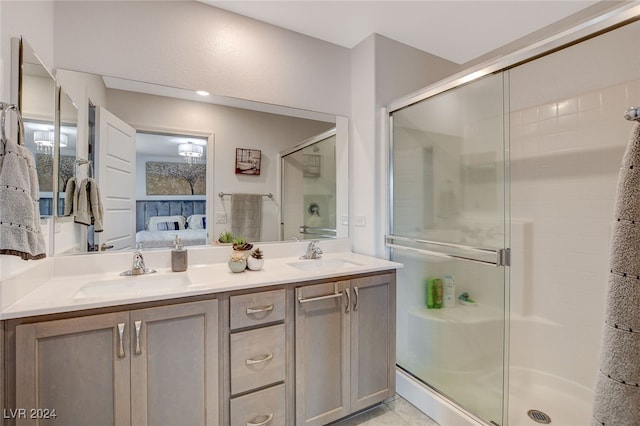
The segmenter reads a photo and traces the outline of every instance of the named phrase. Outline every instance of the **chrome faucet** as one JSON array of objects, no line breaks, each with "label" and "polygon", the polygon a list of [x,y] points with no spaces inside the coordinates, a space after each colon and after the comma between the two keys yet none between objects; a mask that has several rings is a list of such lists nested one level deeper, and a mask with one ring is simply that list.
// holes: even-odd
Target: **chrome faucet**
[{"label": "chrome faucet", "polygon": [[143,257],[142,252],[142,244],[138,244],[133,256],[133,261],[131,269],[123,272],[119,275],[128,276],[141,275],[155,273],[155,270],[146,268]]},{"label": "chrome faucet", "polygon": [[300,257],[300,259],[317,259],[321,258],[322,253],[323,253],[321,249],[315,245],[320,241],[316,240],[312,240],[307,247],[307,249],[306,254]]}]

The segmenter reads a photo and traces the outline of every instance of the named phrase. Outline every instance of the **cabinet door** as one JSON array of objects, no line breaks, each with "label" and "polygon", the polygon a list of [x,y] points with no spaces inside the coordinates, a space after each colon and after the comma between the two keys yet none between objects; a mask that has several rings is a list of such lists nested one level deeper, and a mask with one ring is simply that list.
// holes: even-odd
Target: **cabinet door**
[{"label": "cabinet door", "polygon": [[131,337],[131,384],[132,400],[131,415],[133,425],[153,425],[210,426],[217,425],[219,420],[218,391],[218,300],[213,300],[131,311],[132,332]]},{"label": "cabinet door", "polygon": [[349,414],[349,312],[350,308],[349,297],[349,281],[337,282],[300,287],[296,289],[295,311],[296,315],[295,340],[296,352],[296,425],[324,425]]},{"label": "cabinet door", "polygon": [[[55,424],[66,425],[130,425],[130,389],[129,385],[130,357],[128,341],[129,314],[125,312],[22,325],[16,327],[16,407],[26,409],[26,416],[17,415],[17,425]],[[40,417],[53,412],[48,410],[55,410],[56,419],[31,419],[30,413]],[[32,409],[43,409],[39,412],[31,412]]]},{"label": "cabinet door", "polygon": [[385,274],[351,280],[352,299],[351,320],[351,411],[354,412],[382,401],[395,394],[395,274]]}]

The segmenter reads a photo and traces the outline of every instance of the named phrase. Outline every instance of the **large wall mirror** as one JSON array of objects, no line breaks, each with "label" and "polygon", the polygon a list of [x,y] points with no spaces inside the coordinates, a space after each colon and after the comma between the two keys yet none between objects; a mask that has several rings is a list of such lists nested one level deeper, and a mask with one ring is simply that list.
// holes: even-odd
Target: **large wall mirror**
[{"label": "large wall mirror", "polygon": [[28,43],[23,39],[15,39],[13,43],[18,52],[18,105],[22,113],[25,131],[24,140],[25,146],[30,150],[34,157],[40,186],[40,216],[45,217],[54,216],[54,196],[55,188],[54,165],[55,122],[56,108],[56,86],[55,79]]},{"label": "large wall mirror", "polygon": [[[322,171],[310,164],[306,166],[309,188],[318,188],[319,182],[332,181],[331,194],[323,186],[321,203],[323,218],[331,216],[334,220],[315,227],[333,231],[314,236],[320,238],[347,237],[348,193],[348,124],[346,118],[277,106],[196,93],[188,90],[63,69],[57,69],[55,75],[67,105],[76,115],[60,111],[59,161],[57,169],[60,188],[58,214],[54,244],[56,254],[129,250],[141,243],[144,249],[171,247],[176,234],[188,245],[214,244],[220,235],[226,232],[246,237],[253,242],[266,242],[305,238],[311,230],[303,227],[304,223],[286,224],[282,206],[284,181],[298,178],[285,175],[280,159],[283,152],[296,151],[296,147],[329,132],[333,132],[332,143],[309,148],[304,161],[323,159],[316,164],[324,164]],[[95,185],[100,194],[103,210],[98,216],[83,211],[92,201],[76,206],[65,205],[70,202],[83,203],[67,194],[70,179],[77,185]],[[308,194],[299,193],[301,211],[310,203]],[[74,152],[67,151],[71,138],[75,143]],[[282,233],[285,228],[298,229],[297,233]],[[312,217],[311,225],[319,225],[318,217]],[[71,169],[73,176],[61,175]],[[72,126],[74,138],[68,137]],[[65,138],[68,146],[61,146]],[[70,115],[76,119],[65,120]]]}]

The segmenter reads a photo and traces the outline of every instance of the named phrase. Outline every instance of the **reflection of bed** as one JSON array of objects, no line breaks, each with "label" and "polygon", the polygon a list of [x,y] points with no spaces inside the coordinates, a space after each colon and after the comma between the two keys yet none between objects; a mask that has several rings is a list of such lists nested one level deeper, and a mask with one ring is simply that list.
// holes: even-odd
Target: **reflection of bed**
[{"label": "reflection of bed", "polygon": [[144,248],[169,248],[173,246],[175,235],[178,235],[184,245],[201,245],[206,244],[207,238],[207,229],[183,229],[181,230],[153,231],[148,230],[138,231],[136,234],[136,243],[142,243]]},{"label": "reflection of bed", "polygon": [[168,248],[173,247],[174,238],[177,234],[184,245],[201,245],[207,243],[207,231],[204,200],[172,200],[170,201],[137,201],[136,218],[136,243],[142,243],[144,248]]}]

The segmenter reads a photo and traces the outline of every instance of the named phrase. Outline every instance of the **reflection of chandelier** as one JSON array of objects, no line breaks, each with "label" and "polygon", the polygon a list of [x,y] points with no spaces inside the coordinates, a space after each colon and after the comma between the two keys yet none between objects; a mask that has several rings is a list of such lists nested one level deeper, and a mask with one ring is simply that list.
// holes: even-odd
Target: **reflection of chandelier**
[{"label": "reflection of chandelier", "polygon": [[[46,154],[52,155],[55,138],[55,135],[53,131],[34,131],[34,143],[36,144],[38,151],[42,151]],[[60,148],[68,146],[68,137],[64,134],[60,134]]]},{"label": "reflection of chandelier", "polygon": [[185,160],[190,164],[199,162],[199,159],[203,156],[204,152],[203,146],[195,144],[191,142],[186,142],[188,143],[183,143],[178,145],[178,155],[185,157]]}]

